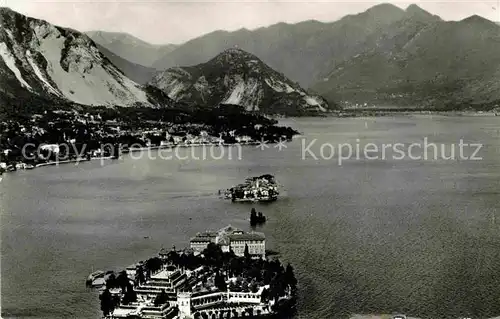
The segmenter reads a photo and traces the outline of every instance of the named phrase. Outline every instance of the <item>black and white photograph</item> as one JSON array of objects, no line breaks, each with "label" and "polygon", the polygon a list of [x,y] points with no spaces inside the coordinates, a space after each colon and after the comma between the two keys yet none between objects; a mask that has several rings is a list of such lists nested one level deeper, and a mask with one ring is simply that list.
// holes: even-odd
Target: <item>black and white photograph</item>
[{"label": "black and white photograph", "polygon": [[0,0],[0,318],[14,319],[500,319],[500,0],[384,0]]}]

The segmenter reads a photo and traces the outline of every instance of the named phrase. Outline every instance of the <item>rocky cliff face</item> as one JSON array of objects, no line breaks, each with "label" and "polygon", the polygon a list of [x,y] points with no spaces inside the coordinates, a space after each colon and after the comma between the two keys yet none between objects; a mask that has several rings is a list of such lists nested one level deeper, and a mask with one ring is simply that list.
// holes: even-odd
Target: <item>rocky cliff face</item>
[{"label": "rocky cliff face", "polygon": [[146,106],[154,106],[155,102],[151,99],[145,89],[128,78],[111,63],[108,59],[104,57],[90,38],[80,32],[55,26],[45,21],[27,17],[6,8],[0,8],[0,76],[0,93],[11,97],[24,94],[34,94],[40,96],[56,97],[76,103],[87,105],[109,105],[128,106],[140,104]]},{"label": "rocky cliff face", "polygon": [[228,49],[209,61],[195,66],[173,68],[157,73],[150,84],[157,87],[166,93],[173,100],[190,104],[208,107],[212,107],[222,104],[230,104],[242,106],[248,111],[260,111],[267,114],[297,115],[327,112],[330,108],[327,102],[321,97],[305,90],[296,83],[289,80],[282,74],[272,69],[255,56],[240,49]]}]

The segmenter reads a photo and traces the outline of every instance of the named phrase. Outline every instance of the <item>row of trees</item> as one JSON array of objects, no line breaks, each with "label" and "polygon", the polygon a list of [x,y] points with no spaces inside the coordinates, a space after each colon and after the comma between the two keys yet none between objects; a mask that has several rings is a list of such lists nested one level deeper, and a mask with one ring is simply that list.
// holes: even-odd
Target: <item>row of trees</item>
[{"label": "row of trees", "polygon": [[251,209],[250,218],[250,222],[251,226],[255,226],[266,222],[266,217],[261,213],[263,212],[258,212],[258,215],[254,207]]}]

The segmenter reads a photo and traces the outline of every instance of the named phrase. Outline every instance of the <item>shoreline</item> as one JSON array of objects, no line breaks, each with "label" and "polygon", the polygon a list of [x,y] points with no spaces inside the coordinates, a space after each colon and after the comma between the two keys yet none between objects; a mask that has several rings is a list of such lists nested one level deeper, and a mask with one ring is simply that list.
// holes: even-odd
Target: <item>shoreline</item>
[{"label": "shoreline", "polygon": [[[217,146],[230,147],[238,145],[243,146],[259,145],[261,142],[251,141],[253,142],[236,143],[232,144],[222,143],[224,144],[214,143],[206,143],[202,144],[198,143],[194,144],[187,144],[167,145],[153,146],[137,148],[122,150],[119,155],[145,151],[157,150],[164,149],[185,148],[194,147],[210,147]],[[16,163],[18,164],[25,164],[25,167],[17,168],[14,170],[7,170],[3,171],[0,175],[10,173],[14,173],[17,171],[26,171],[33,170],[37,168],[51,166],[57,166],[61,164],[67,164],[87,162],[98,160],[110,160],[119,159],[120,157],[117,158],[113,156],[103,156],[101,157],[81,158],[66,160],[56,161],[41,163],[29,166],[23,162]],[[276,143],[274,142],[269,144]]]},{"label": "shoreline", "polygon": [[[237,143],[230,144],[226,143],[204,143],[182,144],[175,144],[167,145],[153,146],[137,148],[122,150],[120,154],[124,154],[143,151],[154,150],[174,148],[178,148],[201,147],[207,147],[220,146],[227,147],[238,146],[236,145],[243,146],[258,145],[261,143],[256,141],[251,142]],[[269,142],[269,144],[273,144],[277,142]]]},{"label": "shoreline", "polygon": [[435,115],[444,116],[453,116],[476,117],[495,117],[500,116],[500,112],[490,111],[485,112],[481,111],[445,111],[419,110],[377,109],[369,110],[371,109],[357,109],[347,109],[338,112],[334,112],[326,114],[325,113],[325,117],[344,118],[367,117],[376,117],[395,116],[399,115],[403,116],[414,115],[431,116]]}]

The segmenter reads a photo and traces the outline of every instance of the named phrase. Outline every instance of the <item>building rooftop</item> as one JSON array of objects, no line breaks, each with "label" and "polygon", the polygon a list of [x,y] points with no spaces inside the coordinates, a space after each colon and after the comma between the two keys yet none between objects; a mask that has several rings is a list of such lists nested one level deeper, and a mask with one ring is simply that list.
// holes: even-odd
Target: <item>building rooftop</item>
[{"label": "building rooftop", "polygon": [[191,237],[190,242],[209,242],[213,241],[214,238],[215,240],[215,236],[211,237],[205,236],[206,237],[196,236],[192,238]]},{"label": "building rooftop", "polygon": [[215,242],[221,245],[229,245],[230,241],[261,241],[265,240],[265,236],[263,233],[253,232],[246,232],[238,228],[228,225],[215,232],[208,231],[208,232],[199,233],[194,237],[191,238],[190,242],[193,243],[199,242],[200,243],[204,243]]},{"label": "building rooftop", "polygon": [[237,234],[232,234],[228,235],[229,239],[232,241],[261,241],[265,240],[265,235],[261,233],[253,232],[249,233]]},{"label": "building rooftop", "polygon": [[174,270],[168,269],[164,269],[159,272],[155,274],[151,275],[151,279],[169,279],[178,272],[180,271],[176,269]]}]

